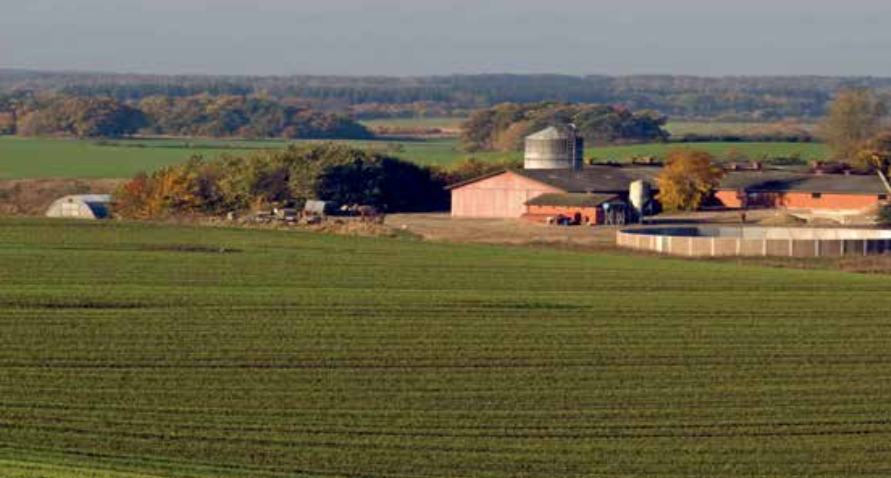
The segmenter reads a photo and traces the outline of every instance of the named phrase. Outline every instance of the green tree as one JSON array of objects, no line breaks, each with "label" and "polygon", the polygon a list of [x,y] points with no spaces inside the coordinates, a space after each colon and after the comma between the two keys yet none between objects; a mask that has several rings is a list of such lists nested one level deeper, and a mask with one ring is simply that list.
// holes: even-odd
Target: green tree
[{"label": "green tree", "polygon": [[344,114],[318,111],[302,106],[274,100],[266,96],[237,96],[231,95],[213,96],[207,94],[177,98],[154,96],[144,98],[138,105],[150,120],[148,131],[154,134],[164,134],[182,136],[307,139],[369,139],[374,136],[366,127]]},{"label": "green tree", "polygon": [[19,116],[18,133],[27,136],[54,135],[66,135],[81,138],[93,138],[97,137],[114,138],[132,135],[148,124],[145,115],[137,109],[111,98],[95,98],[60,96],[54,96],[43,99],[33,106],[33,110]]},{"label": "green tree", "polygon": [[606,144],[665,141],[669,136],[664,127],[668,118],[652,110],[633,111],[625,108],[596,104],[579,104],[544,102],[523,105],[511,103],[497,105],[489,109],[478,111],[462,126],[462,145],[466,151],[517,151],[522,149],[525,136],[550,126],[572,123],[576,125],[579,133],[589,144]]}]

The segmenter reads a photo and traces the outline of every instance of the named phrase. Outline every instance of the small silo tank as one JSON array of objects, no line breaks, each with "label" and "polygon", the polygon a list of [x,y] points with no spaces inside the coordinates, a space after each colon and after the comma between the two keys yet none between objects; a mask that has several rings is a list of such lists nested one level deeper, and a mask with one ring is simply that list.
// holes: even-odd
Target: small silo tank
[{"label": "small silo tank", "polygon": [[582,168],[584,153],[584,143],[582,138],[578,136],[572,127],[550,127],[526,138],[524,169],[573,169],[578,170]]},{"label": "small silo tank", "polygon": [[643,180],[632,182],[629,188],[629,199],[634,209],[639,215],[643,213],[645,208],[652,198],[652,189],[650,184]]}]

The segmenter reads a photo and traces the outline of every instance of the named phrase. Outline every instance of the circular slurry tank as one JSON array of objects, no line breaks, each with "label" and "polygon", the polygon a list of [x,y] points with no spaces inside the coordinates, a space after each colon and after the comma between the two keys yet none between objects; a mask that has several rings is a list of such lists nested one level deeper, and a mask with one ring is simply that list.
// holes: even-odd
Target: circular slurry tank
[{"label": "circular slurry tank", "polygon": [[659,227],[624,230],[617,233],[617,244],[622,247],[671,255],[693,257],[759,256],[786,257],[831,257],[891,254],[891,230],[866,229],[817,228],[749,227],[701,226],[697,227]]}]

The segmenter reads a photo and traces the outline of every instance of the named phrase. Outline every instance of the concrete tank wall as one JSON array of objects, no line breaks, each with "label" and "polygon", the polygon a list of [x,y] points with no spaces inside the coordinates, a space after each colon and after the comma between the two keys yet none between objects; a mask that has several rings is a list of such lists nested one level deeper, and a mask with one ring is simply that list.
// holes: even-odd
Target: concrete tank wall
[{"label": "concrete tank wall", "polygon": [[866,229],[794,228],[773,228],[691,227],[687,228],[653,228],[621,231],[617,233],[617,244],[622,247],[671,255],[693,257],[760,256],[805,258],[810,257],[835,257],[855,255],[878,255],[891,253],[891,231]]}]

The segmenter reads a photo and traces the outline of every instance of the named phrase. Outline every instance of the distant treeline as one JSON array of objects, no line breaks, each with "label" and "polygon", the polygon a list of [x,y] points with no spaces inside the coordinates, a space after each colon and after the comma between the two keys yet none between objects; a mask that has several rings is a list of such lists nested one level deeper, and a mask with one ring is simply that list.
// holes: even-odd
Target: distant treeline
[{"label": "distant treeline", "polygon": [[653,109],[677,119],[694,119],[736,121],[772,121],[782,119],[815,119],[824,116],[827,105],[838,90],[848,88],[870,88],[884,92],[891,91],[891,78],[852,77],[848,78],[803,76],[791,77],[733,77],[711,78],[683,76],[644,76],[470,75],[409,78],[300,76],[276,77],[115,75],[80,73],[49,73],[0,70],[0,91],[50,91],[82,96],[106,96],[125,101],[139,101],[149,96],[188,97],[200,94],[244,96],[267,94],[276,99],[295,99],[309,102],[318,109],[356,112],[367,118],[459,113],[507,102],[524,103],[550,101],[623,105],[631,109]]},{"label": "distant treeline", "polygon": [[464,124],[461,137],[464,149],[468,151],[518,151],[523,149],[525,137],[548,126],[574,124],[582,137],[590,144],[611,144],[654,142],[666,141],[669,135],[663,128],[667,121],[666,117],[652,110],[632,111],[620,107],[592,104],[543,103],[527,104],[507,103],[477,112]]},{"label": "distant treeline", "polygon": [[173,136],[306,139],[366,139],[374,136],[368,129],[344,114],[326,112],[261,96],[202,95],[183,97],[150,96],[138,101],[128,101],[102,96],[77,96],[60,93],[15,93],[0,96],[0,134],[15,134],[23,136],[71,136],[81,138],[115,138],[140,134]]}]

